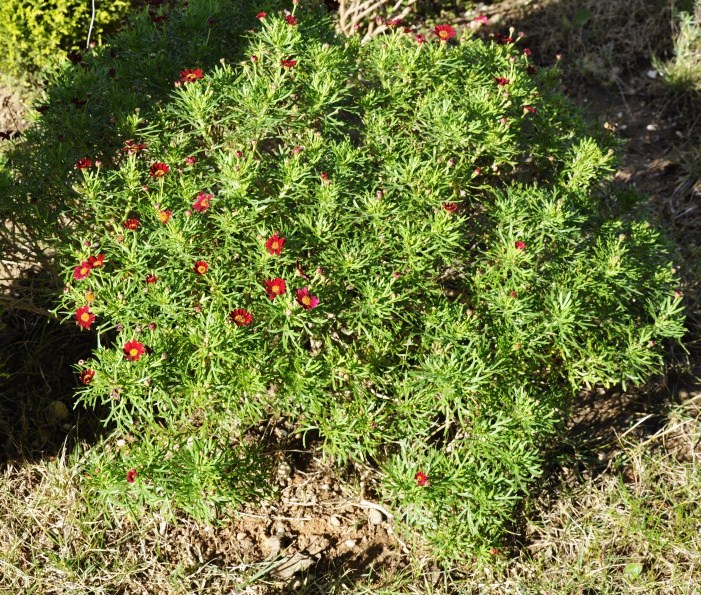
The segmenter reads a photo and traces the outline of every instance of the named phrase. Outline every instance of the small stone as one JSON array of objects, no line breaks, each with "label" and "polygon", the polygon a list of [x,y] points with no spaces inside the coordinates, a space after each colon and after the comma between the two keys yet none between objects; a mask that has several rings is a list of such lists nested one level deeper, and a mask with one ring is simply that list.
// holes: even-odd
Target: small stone
[{"label": "small stone", "polygon": [[236,538],[239,542],[240,541],[244,539],[248,536],[247,535],[245,532],[239,532],[236,534]]},{"label": "small stone", "polygon": [[61,401],[52,401],[47,410],[47,414],[50,421],[54,423],[60,422],[64,420],[69,415],[69,411],[66,405]]},{"label": "small stone", "polygon": [[288,579],[292,578],[297,572],[302,572],[311,566],[314,562],[312,558],[304,554],[298,552],[287,558],[276,568],[276,572],[280,577]]},{"label": "small stone", "polygon": [[334,515],[329,518],[329,522],[332,526],[336,527],[340,527],[341,525],[341,521],[338,517]]},{"label": "small stone", "polygon": [[652,69],[646,72],[647,77],[651,79],[656,79],[659,73],[656,70]]},{"label": "small stone", "polygon": [[283,479],[289,478],[292,473],[292,469],[290,465],[284,460],[278,467],[276,473],[278,478]]},{"label": "small stone", "polygon": [[350,549],[356,546],[356,541],[351,539],[344,541],[345,548],[346,547]]},{"label": "small stone", "polygon": [[372,525],[380,525],[383,521],[383,517],[382,513],[378,510],[374,509],[369,509],[367,514],[369,523]]},{"label": "small stone", "polygon": [[651,131],[656,131],[658,127],[657,126],[657,125],[653,123],[646,125],[646,130]]},{"label": "small stone", "polygon": [[268,552],[270,557],[277,555],[281,549],[281,540],[279,536],[275,535],[269,537],[264,540],[263,545],[264,549]]}]

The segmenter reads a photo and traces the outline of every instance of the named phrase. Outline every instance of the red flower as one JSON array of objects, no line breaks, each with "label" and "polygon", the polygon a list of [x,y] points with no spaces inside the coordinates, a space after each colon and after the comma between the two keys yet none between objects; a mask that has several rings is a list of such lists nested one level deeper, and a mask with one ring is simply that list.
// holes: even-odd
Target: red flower
[{"label": "red flower", "polygon": [[150,167],[149,174],[150,176],[156,178],[162,178],[168,173],[169,169],[168,165],[162,162],[156,162]]},{"label": "red flower", "polygon": [[494,81],[498,84],[499,87],[502,87],[510,83],[510,79],[503,77],[494,77]]},{"label": "red flower", "polygon": [[474,23],[478,26],[484,26],[488,24],[488,17],[484,15],[479,15],[473,19],[473,23]]},{"label": "red flower", "polygon": [[416,40],[419,45],[423,44],[425,41],[425,36],[420,34],[419,33],[416,37]]},{"label": "red flower", "polygon": [[89,256],[88,261],[90,265],[94,268],[99,268],[103,266],[104,266],[104,262],[105,256],[104,254],[99,254],[96,256]]},{"label": "red flower", "polygon": [[160,210],[157,215],[159,219],[162,224],[167,224],[172,215],[172,211],[165,209],[167,210]]},{"label": "red flower", "polygon": [[204,261],[196,261],[194,266],[193,269],[195,273],[201,276],[205,274],[207,272],[208,268],[209,265]]},{"label": "red flower", "polygon": [[278,277],[273,279],[267,280],[264,285],[267,296],[269,299],[274,300],[276,296],[282,295],[286,293],[286,284],[284,280]]},{"label": "red flower", "polygon": [[242,308],[238,308],[229,313],[230,321],[238,326],[247,326],[251,324],[252,320],[252,315],[246,310]]},{"label": "red flower", "polygon": [[73,276],[75,280],[81,280],[87,277],[90,273],[93,267],[92,267],[91,263],[87,261],[83,261],[80,265],[74,268]]},{"label": "red flower", "polygon": [[191,166],[195,165],[196,161],[197,163],[197,158],[194,156],[187,156],[185,160],[186,165]]},{"label": "red flower", "polygon": [[127,472],[126,477],[126,481],[129,483],[134,483],[134,482],[138,475],[137,471],[134,469],[132,469]]},{"label": "red flower", "polygon": [[140,223],[139,219],[137,218],[128,218],[123,224],[124,227],[129,230],[134,231],[139,227]]},{"label": "red flower", "polygon": [[91,369],[86,369],[81,372],[79,379],[82,384],[87,385],[91,383],[95,375],[95,371]]},{"label": "red flower", "polygon": [[91,326],[95,319],[95,315],[90,312],[89,306],[84,306],[77,309],[75,313],[75,318],[78,326],[87,330],[89,330]]},{"label": "red flower", "polygon": [[303,287],[297,291],[297,300],[300,305],[306,310],[310,310],[314,308],[319,304],[319,300],[317,296],[309,295],[308,287]]},{"label": "red flower", "polygon": [[91,160],[89,158],[85,157],[77,161],[75,165],[76,170],[77,169],[87,169],[91,168],[93,164]]},{"label": "red flower", "polygon": [[444,202],[443,201],[442,206],[447,212],[452,213],[456,211],[459,207],[460,206],[456,203],[450,202]]},{"label": "red flower", "polygon": [[281,65],[286,68],[291,68],[296,66],[297,65],[297,61],[292,59],[282,59],[281,61]]},{"label": "red flower", "polygon": [[285,19],[288,25],[292,26],[296,26],[298,23],[297,19],[292,15],[290,14],[285,17]]},{"label": "red flower", "polygon": [[439,37],[440,41],[446,42],[450,39],[455,36],[455,32],[451,25],[437,25],[434,29],[434,33]]},{"label": "red flower", "polygon": [[511,37],[498,32],[495,37],[498,44],[504,44],[513,43],[514,39]]},{"label": "red flower", "polygon": [[145,348],[144,344],[140,342],[135,340],[131,340],[123,345],[123,351],[127,360],[132,361],[138,361],[145,352]]},{"label": "red flower", "polygon": [[153,274],[147,274],[145,278],[145,282],[148,284],[155,284],[157,281],[157,276]]},{"label": "red flower", "polygon": [[266,247],[271,255],[280,255],[285,242],[285,238],[279,237],[277,230],[266,242]]},{"label": "red flower", "polygon": [[264,19],[267,15],[267,13],[263,11],[260,11],[256,16],[256,18],[260,20]]},{"label": "red flower", "polygon": [[323,171],[320,175],[320,178],[323,183],[328,183],[330,179],[328,173],[324,172]]},{"label": "red flower", "polygon": [[521,251],[526,249],[526,244],[522,241],[520,240],[515,242],[515,247],[516,249]]},{"label": "red flower", "polygon": [[146,148],[146,145],[142,143],[137,143],[132,140],[125,140],[123,149],[122,150],[129,154],[136,154]]},{"label": "red flower", "polygon": [[535,106],[528,105],[524,105],[523,107],[524,113],[535,113],[537,112],[537,108],[533,107]]},{"label": "red flower", "polygon": [[429,486],[430,484],[428,477],[425,473],[421,472],[417,472],[415,475],[415,479],[417,483],[417,486],[422,487]]},{"label": "red flower", "polygon": [[180,72],[180,83],[191,83],[203,78],[203,71],[199,68],[195,69],[186,69]]},{"label": "red flower", "polygon": [[530,57],[532,54],[532,52],[530,48],[524,48],[523,53],[526,57]]},{"label": "red flower", "polygon": [[196,200],[193,204],[193,210],[200,212],[205,212],[210,206],[210,202],[214,195],[202,192],[198,195]]}]

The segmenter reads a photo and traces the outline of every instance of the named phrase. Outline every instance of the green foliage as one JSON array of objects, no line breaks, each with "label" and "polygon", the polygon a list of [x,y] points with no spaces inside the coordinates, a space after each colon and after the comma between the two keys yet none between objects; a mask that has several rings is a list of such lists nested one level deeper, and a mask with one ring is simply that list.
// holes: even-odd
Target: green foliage
[{"label": "green foliage", "polygon": [[[22,79],[56,66],[67,51],[85,48],[92,14],[90,2],[79,0],[53,0],[49,2],[42,0],[4,0],[0,5],[0,73]],[[132,8],[130,0],[116,0],[108,2],[96,0],[95,22],[91,39],[101,44],[105,35],[114,31]]]},{"label": "green foliage", "polygon": [[701,1],[696,0],[694,12],[680,12],[677,16],[677,25],[674,40],[674,57],[666,62],[656,58],[653,63],[662,76],[662,82],[666,91],[674,101],[676,108],[688,108],[693,114],[701,103]]},{"label": "green foliage", "polygon": [[[421,529],[444,561],[489,552],[521,498],[541,472],[543,448],[561,426],[573,391],[585,384],[640,381],[661,367],[663,339],[682,336],[680,304],[667,251],[654,228],[634,218],[605,218],[606,195],[600,184],[612,167],[612,155],[552,90],[548,73],[535,77],[526,57],[511,44],[485,43],[466,35],[456,44],[393,31],[365,45],[333,36],[331,23],[312,8],[294,7],[295,26],[273,11],[257,22],[254,9],[215,2],[192,2],[186,11],[174,11],[162,29],[142,18],[107,49],[90,55],[87,68],[64,67],[49,91],[49,108],[13,159],[19,184],[9,207],[57,253],[56,271],[66,286],[57,313],[67,321],[96,331],[98,343],[91,359],[78,366],[84,385],[78,391],[81,404],[102,409],[113,434],[95,453],[88,486],[104,502],[131,507],[180,508],[211,519],[221,507],[259,493],[264,483],[254,430],[264,421],[285,416],[300,432],[318,431],[326,453],[339,461],[372,459],[383,469],[384,492],[409,527]],[[204,71],[187,83],[187,68]],[[155,175],[160,163],[170,166],[164,176]],[[273,247],[278,232],[285,245]]]}]

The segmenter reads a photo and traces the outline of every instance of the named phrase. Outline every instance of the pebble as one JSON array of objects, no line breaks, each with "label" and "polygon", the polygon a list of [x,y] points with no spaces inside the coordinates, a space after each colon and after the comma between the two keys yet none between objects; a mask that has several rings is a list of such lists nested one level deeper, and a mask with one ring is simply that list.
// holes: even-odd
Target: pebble
[{"label": "pebble", "polygon": [[350,549],[356,546],[356,541],[351,539],[344,541],[344,545],[348,548]]},{"label": "pebble", "polygon": [[274,556],[281,551],[281,541],[280,536],[274,535],[265,539],[263,543],[264,548],[268,551],[270,556]]},{"label": "pebble", "polygon": [[380,525],[383,521],[383,517],[382,513],[378,510],[374,509],[369,509],[367,514],[370,525]]},{"label": "pebble", "polygon": [[281,565],[277,567],[276,572],[281,578],[291,578],[295,573],[303,571],[310,567],[315,562],[312,558],[304,554],[298,552],[284,560]]},{"label": "pebble", "polygon": [[339,527],[341,526],[341,520],[336,516],[332,516],[329,518],[329,522],[332,526]]}]

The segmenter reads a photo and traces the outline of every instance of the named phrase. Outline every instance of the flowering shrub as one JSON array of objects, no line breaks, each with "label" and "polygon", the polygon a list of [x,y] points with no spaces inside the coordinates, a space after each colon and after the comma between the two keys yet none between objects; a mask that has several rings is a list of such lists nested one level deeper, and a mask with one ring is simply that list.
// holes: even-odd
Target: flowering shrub
[{"label": "flowering shrub", "polygon": [[[302,432],[319,431],[325,452],[339,461],[370,459],[380,465],[383,493],[407,526],[420,529],[444,559],[489,553],[519,501],[541,472],[544,448],[557,433],[575,389],[596,383],[640,382],[661,368],[663,339],[681,336],[680,302],[666,248],[650,224],[619,212],[622,202],[602,182],[612,166],[612,153],[593,137],[553,88],[548,71],[534,76],[528,56],[511,42],[484,43],[449,27],[437,27],[430,39],[395,29],[365,45],[333,36],[331,24],[311,9],[291,5],[289,14],[260,5],[237,18],[252,33],[231,32],[230,44],[206,46],[212,4],[193,2],[158,25],[142,20],[114,42],[113,54],[128,58],[114,66],[109,52],[95,54],[92,69],[64,69],[50,94],[53,102],[15,158],[20,191],[14,195],[16,214],[51,241],[64,290],[58,312],[69,323],[98,333],[93,357],[78,366],[80,403],[105,410],[112,436],[91,454],[88,485],[100,499],[125,506],[181,507],[194,514],[211,517],[220,506],[252,496],[266,473],[250,431],[266,420],[286,417]],[[104,98],[79,108],[58,98],[97,96]],[[149,59],[128,60],[137,47]],[[223,57],[216,67],[206,56]]]}]

